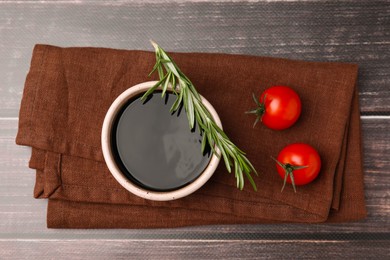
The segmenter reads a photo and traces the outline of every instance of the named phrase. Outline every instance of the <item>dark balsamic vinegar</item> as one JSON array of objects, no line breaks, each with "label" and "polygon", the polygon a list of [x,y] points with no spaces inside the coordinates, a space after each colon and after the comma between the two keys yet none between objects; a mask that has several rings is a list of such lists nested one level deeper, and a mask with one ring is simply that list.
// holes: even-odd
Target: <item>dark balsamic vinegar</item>
[{"label": "dark balsamic vinegar", "polygon": [[166,94],[166,98],[161,98],[161,92],[155,92],[145,103],[140,100],[141,96],[138,96],[128,101],[119,112],[114,122],[112,132],[112,148],[116,162],[126,177],[141,187],[151,190],[160,191],[167,191],[177,189],[190,183],[196,179],[206,167],[211,157],[210,150],[203,154],[201,152],[201,142],[202,138],[198,129],[190,130],[188,120],[184,108],[173,114],[169,111],[176,98],[173,94]]}]

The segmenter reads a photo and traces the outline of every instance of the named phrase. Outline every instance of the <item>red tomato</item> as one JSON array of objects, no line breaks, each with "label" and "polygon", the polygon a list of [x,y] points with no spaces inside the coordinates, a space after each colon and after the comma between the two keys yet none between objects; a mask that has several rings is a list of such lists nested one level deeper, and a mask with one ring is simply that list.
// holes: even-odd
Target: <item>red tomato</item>
[{"label": "red tomato", "polygon": [[252,113],[258,115],[254,125],[261,119],[262,123],[269,128],[276,130],[283,130],[288,128],[292,126],[298,119],[301,113],[301,101],[298,95],[294,90],[289,87],[285,86],[274,86],[267,89],[263,92],[258,101],[254,95],[255,102],[259,106],[255,109],[246,113]]},{"label": "red tomato", "polygon": [[[295,192],[295,185],[304,185],[309,183],[313,181],[318,175],[320,171],[321,165],[321,161],[320,157],[318,153],[314,148],[309,145],[302,143],[296,143],[287,146],[280,152],[276,160],[276,164],[277,170],[279,174],[284,180],[284,184],[282,190],[287,182],[292,184]],[[291,177],[293,177],[293,182]]]}]

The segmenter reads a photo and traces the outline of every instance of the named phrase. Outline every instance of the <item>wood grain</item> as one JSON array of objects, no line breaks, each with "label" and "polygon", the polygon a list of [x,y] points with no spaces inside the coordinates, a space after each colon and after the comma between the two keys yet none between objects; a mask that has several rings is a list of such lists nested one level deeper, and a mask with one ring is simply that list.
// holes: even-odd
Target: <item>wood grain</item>
[{"label": "wood grain", "polygon": [[0,1],[0,100],[1,105],[0,117],[17,117],[25,77],[28,70],[32,50],[36,42],[64,46],[98,46],[116,48],[152,50],[148,39],[153,39],[170,51],[220,52],[272,56],[307,60],[352,62],[360,64],[359,87],[363,114],[390,114],[390,93],[388,89],[390,82],[390,5],[388,1],[275,1],[245,2],[171,2],[162,4],[144,3],[140,1],[123,1]]},{"label": "wood grain", "polygon": [[241,241],[210,241],[142,240],[116,240],[112,241],[90,240],[66,240],[62,241],[44,240],[0,241],[0,247],[3,248],[3,256],[12,258],[15,252],[18,252],[18,259],[34,259],[43,257],[49,259],[129,259],[250,259],[262,259],[266,258],[285,259],[315,259],[319,258],[340,259],[347,255],[353,259],[387,259],[389,251],[388,247],[388,241],[319,241],[314,240],[310,241]]},{"label": "wood grain", "polygon": [[18,120],[0,120],[0,129],[4,129],[0,134],[0,145],[4,148],[0,150],[0,174],[2,178],[0,185],[0,239],[36,239],[85,238],[98,237],[108,239],[132,238],[143,239],[191,239],[195,238],[202,239],[269,239],[276,238],[285,239],[299,238],[299,234],[313,235],[313,238],[319,238],[318,234],[328,234],[325,239],[334,239],[343,238],[343,233],[355,232],[363,238],[372,233],[379,234],[388,234],[390,230],[389,214],[390,210],[390,159],[382,155],[390,154],[390,132],[385,130],[390,128],[390,120],[383,119],[363,118],[364,144],[364,156],[366,199],[368,211],[368,218],[362,222],[338,224],[294,225],[271,225],[244,225],[192,227],[176,229],[156,230],[123,230],[119,231],[99,230],[92,231],[88,230],[46,230],[46,201],[32,199],[32,192],[35,179],[33,171],[27,168],[30,152],[29,148],[14,145],[14,138],[17,128]]}]

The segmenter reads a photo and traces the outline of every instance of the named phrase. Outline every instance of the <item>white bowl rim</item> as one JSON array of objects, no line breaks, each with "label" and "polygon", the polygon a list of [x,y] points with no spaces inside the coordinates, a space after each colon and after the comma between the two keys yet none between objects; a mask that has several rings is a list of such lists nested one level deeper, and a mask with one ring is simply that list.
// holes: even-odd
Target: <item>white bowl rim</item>
[{"label": "white bowl rim", "polygon": [[[215,171],[220,161],[220,151],[216,148],[217,155],[213,154],[205,170],[191,183],[181,188],[171,191],[162,192],[143,189],[132,182],[123,174],[117,165],[111,150],[111,131],[113,122],[118,111],[128,100],[134,96],[144,92],[157,83],[157,81],[148,81],[136,85],[127,89],[116,98],[108,110],[104,119],[101,136],[101,142],[103,155],[107,166],[112,175],[125,189],[138,196],[149,200],[162,201],[166,201],[178,199],[186,196],[194,192],[204,185],[211,177]],[[212,116],[216,124],[222,129],[222,123],[216,111],[210,103],[202,96],[201,97],[202,102]]]}]

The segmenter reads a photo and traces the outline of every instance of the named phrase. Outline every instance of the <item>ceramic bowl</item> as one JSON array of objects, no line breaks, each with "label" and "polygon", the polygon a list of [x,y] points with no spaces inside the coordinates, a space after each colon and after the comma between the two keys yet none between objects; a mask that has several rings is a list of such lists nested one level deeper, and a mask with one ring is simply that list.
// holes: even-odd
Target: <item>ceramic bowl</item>
[{"label": "ceramic bowl", "polygon": [[[151,87],[157,83],[156,81],[148,81],[131,87],[118,96],[112,104],[106,114],[103,124],[101,138],[102,149],[104,158],[109,170],[115,179],[126,189],[133,194],[146,199],[158,201],[166,201],[178,199],[187,196],[202,187],[211,177],[215,171],[218,165],[220,160],[219,156],[212,154],[209,162],[205,169],[201,173],[194,181],[178,189],[170,191],[155,191],[146,189],[136,184],[127,178],[125,174],[121,171],[116,162],[112,149],[111,140],[113,124],[118,113],[125,104],[131,99],[147,91]],[[218,126],[222,128],[222,125],[219,116],[211,104],[203,97],[201,97],[203,103],[210,113]],[[215,150],[219,153],[218,149]]]}]

